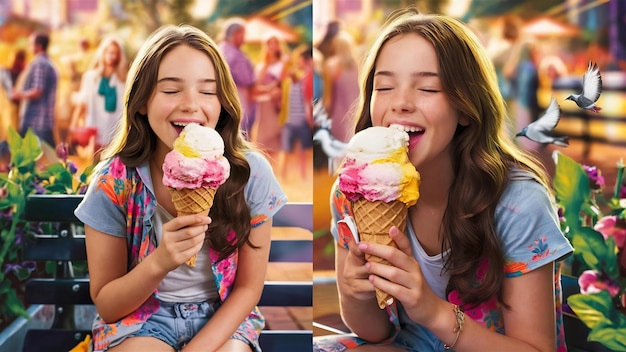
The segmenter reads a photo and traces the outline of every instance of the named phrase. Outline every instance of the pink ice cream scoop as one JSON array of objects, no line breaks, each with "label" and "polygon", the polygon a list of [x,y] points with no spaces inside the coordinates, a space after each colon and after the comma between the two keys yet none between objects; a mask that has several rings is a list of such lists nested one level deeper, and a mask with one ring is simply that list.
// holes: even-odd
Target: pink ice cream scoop
[{"label": "pink ice cream scoop", "polygon": [[170,188],[176,189],[217,188],[226,181],[230,174],[230,165],[227,159],[223,156],[224,150],[224,144],[223,140],[217,131],[211,128],[192,123],[186,126],[175,141],[173,150],[166,155],[163,166],[163,184]]},{"label": "pink ice cream scoop", "polygon": [[404,131],[402,126],[394,125],[388,127],[374,126],[361,131],[352,138],[348,145],[345,161],[341,168],[339,175],[339,187],[349,200],[353,201],[363,198],[369,201],[381,201],[387,203],[398,200],[410,206],[416,203],[419,196],[419,175],[408,159],[408,134]]}]

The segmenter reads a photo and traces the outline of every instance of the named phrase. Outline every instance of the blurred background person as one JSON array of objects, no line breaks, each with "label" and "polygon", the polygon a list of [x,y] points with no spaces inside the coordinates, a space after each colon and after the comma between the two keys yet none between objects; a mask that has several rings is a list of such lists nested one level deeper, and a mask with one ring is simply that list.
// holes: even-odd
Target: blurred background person
[{"label": "blurred background person", "polygon": [[[13,62],[10,69],[10,79],[11,87],[16,87],[19,78],[22,73],[26,67],[26,62],[27,54],[24,49],[19,49],[14,56]],[[18,126],[19,108],[19,100],[12,100],[10,125],[17,130]]]},{"label": "blurred background person", "polygon": [[97,49],[89,68],[82,76],[79,93],[75,95],[75,104],[70,123],[70,137],[72,144],[78,143],[84,146],[85,139],[94,139],[94,150],[98,150],[109,143],[115,126],[121,118],[124,102],[124,96],[125,82],[129,64],[124,49],[124,45],[121,39],[115,36],[107,36],[101,42]]},{"label": "blurred background person", "polygon": [[261,61],[256,65],[255,74],[255,89],[256,111],[254,141],[258,144],[261,149],[267,153],[271,161],[275,162],[278,155],[281,149],[281,131],[282,127],[279,121],[279,116],[283,107],[286,102],[282,99],[288,99],[288,96],[283,96],[281,87],[281,83],[288,55],[285,45],[280,41],[276,35],[271,34],[262,42],[261,55]]},{"label": "blurred background person", "polygon": [[72,86],[71,89],[72,92],[79,92],[83,74],[89,69],[92,64],[94,53],[90,41],[86,38],[81,38],[78,42],[78,51],[66,57],[63,61],[67,61],[69,68],[69,74]]},{"label": "blurred background person", "polygon": [[341,32],[333,38],[332,42],[333,54],[325,58],[324,62],[323,73],[324,86],[323,91],[323,103],[331,122],[331,135],[342,142],[347,143],[353,133],[352,118],[348,114],[352,105],[358,97],[359,93],[358,78],[358,62],[355,52],[355,45],[352,36],[346,32]]},{"label": "blurred background person", "polygon": [[255,105],[253,101],[252,92],[255,82],[255,76],[252,62],[241,49],[245,41],[246,30],[244,19],[234,17],[227,20],[224,25],[224,29],[223,40],[220,47],[230,68],[234,81],[236,85],[243,110],[243,117],[241,121],[241,129],[249,140],[251,129],[254,123],[255,113]]},{"label": "blurred background person", "polygon": [[494,35],[490,38],[486,48],[487,53],[494,64],[498,80],[500,91],[507,105],[507,110],[509,114],[509,119],[508,123],[512,134],[516,125],[514,121],[513,110],[512,108],[516,93],[516,83],[515,83],[518,58],[515,57],[521,49],[521,45],[519,43],[521,27],[521,21],[518,17],[511,15],[507,15],[498,19],[494,27]]},{"label": "blurred background person", "polygon": [[34,56],[32,61],[23,72],[18,81],[11,98],[20,102],[20,114],[19,135],[24,136],[29,128],[42,140],[54,148],[55,144],[54,132],[55,120],[55,103],[58,76],[57,69],[47,54],[50,38],[46,33],[38,32],[31,35],[29,40]]},{"label": "blurred background person", "polygon": [[339,34],[341,28],[340,26],[340,22],[336,20],[332,20],[326,25],[326,29],[324,35],[316,45],[315,48],[321,53],[323,58],[329,57],[334,54],[334,48],[333,41],[335,37]]},{"label": "blurred background person", "polygon": [[308,181],[308,167],[312,158],[306,154],[312,150],[312,132],[313,128],[312,105],[312,78],[313,72],[312,52],[310,47],[294,51],[295,55],[284,70],[282,87],[284,98],[284,103],[280,115],[280,123],[282,127],[282,150],[279,156],[278,167],[282,178],[286,179],[289,171],[286,162],[286,154],[293,154],[297,145],[300,174],[300,181]]},{"label": "blurred background person", "polygon": [[[519,52],[514,57],[517,59],[513,63],[516,67],[516,72],[515,89],[516,95],[513,104],[515,127],[516,131],[520,131],[524,127],[537,120],[540,110],[538,99],[539,82],[538,67],[539,60],[537,50],[533,44],[525,41],[519,48]],[[542,145],[526,138],[519,138],[516,140],[524,149],[531,150],[537,150]]]},{"label": "blurred background person", "polygon": [[[507,104],[509,131],[512,135],[537,118],[539,111],[537,94],[539,87],[539,80],[537,66],[537,54],[530,37],[523,32],[524,22],[517,15],[504,15],[496,26],[497,31],[495,36],[488,42],[487,51],[493,62],[496,69],[500,91]],[[537,144],[527,139],[516,139],[527,149],[535,149]]]}]

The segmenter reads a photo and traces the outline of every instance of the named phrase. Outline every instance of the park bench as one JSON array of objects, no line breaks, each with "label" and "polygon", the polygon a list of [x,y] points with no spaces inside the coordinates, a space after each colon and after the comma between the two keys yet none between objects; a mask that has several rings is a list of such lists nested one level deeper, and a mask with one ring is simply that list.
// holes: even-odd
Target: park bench
[{"label": "park bench", "polygon": [[[82,199],[82,195],[31,195],[26,202],[25,218],[34,223],[54,223],[55,233],[43,233],[24,243],[24,260],[56,262],[56,274],[54,278],[33,278],[26,282],[25,300],[30,304],[50,304],[55,306],[55,318],[50,329],[33,329],[28,331],[25,338],[23,352],[56,351],[66,352],[85,338],[89,331],[75,329],[73,319],[73,306],[78,305],[93,305],[89,292],[89,279],[85,277],[74,277],[73,263],[86,261],[86,256],[83,227],[73,212]],[[258,307],[312,307],[312,281],[266,281]],[[299,330],[263,330],[260,337],[260,343],[264,351],[309,351],[312,343],[312,330]],[[270,251],[270,263],[312,262],[312,238],[308,239],[288,239],[272,240]],[[312,232],[312,203],[288,203],[273,217],[273,227],[299,228]]]}]

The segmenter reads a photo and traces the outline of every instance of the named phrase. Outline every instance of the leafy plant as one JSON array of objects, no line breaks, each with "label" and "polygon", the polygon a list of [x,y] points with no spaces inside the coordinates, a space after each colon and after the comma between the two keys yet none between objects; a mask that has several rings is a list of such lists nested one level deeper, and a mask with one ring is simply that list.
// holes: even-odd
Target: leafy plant
[{"label": "leafy plant", "polygon": [[85,193],[87,179],[94,166],[88,166],[82,174],[77,174],[77,167],[73,162],[67,159],[68,153],[67,144],[63,143],[56,147],[57,160],[42,166],[44,153],[37,137],[29,130],[23,138],[10,127],[7,141],[11,156],[10,164],[0,173],[0,324],[9,322],[18,316],[29,317],[20,295],[23,291],[23,284],[37,269],[36,263],[23,260],[22,251],[22,243],[35,233],[44,229],[30,226],[28,222],[24,220],[23,215],[26,199],[30,194],[68,194]]},{"label": "leafy plant", "polygon": [[626,251],[625,247],[626,229],[626,185],[624,185],[624,166],[621,160],[617,165],[617,178],[612,196],[608,199],[603,195],[604,179],[600,170],[592,166],[582,165],[559,152],[555,152],[556,171],[553,184],[557,199],[562,212],[561,228],[575,249],[571,264],[572,275],[577,276],[581,293],[572,295],[568,298],[567,302],[571,308],[590,330],[588,340],[598,342],[610,349],[622,351],[626,350],[626,284]]}]

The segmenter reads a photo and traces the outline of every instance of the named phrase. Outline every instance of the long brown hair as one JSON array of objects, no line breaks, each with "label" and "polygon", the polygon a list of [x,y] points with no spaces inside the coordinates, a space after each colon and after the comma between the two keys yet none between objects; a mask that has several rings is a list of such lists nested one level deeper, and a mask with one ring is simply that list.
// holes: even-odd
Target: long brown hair
[{"label": "long brown hair", "polygon": [[[251,148],[244,138],[239,128],[242,114],[242,110],[237,91],[228,66],[216,43],[205,33],[194,27],[186,25],[177,26],[167,25],[154,32],[141,47],[129,70],[124,99],[125,104],[122,121],[112,142],[103,152],[103,158],[119,156],[125,165],[132,167],[138,166],[149,159],[156,149],[157,137],[150,127],[147,116],[140,114],[140,109],[146,105],[156,85],[159,66],[163,57],[173,49],[181,45],[185,45],[205,53],[215,65],[217,77],[217,94],[222,107],[216,128],[224,140],[225,150],[224,155],[231,164],[230,176],[225,183],[218,188],[210,215],[213,221],[207,230],[213,234],[207,237],[211,247],[220,253],[220,259],[225,258],[246,243],[254,247],[249,240],[251,217],[244,196],[244,188],[250,176],[250,167],[243,153]],[[225,239],[230,229],[235,230],[236,238],[232,243]]]},{"label": "long brown hair", "polygon": [[[504,279],[504,258],[494,220],[496,206],[508,183],[510,168],[516,167],[536,175],[536,179],[550,191],[548,180],[542,165],[538,160],[515,145],[506,126],[506,108],[498,89],[496,76],[494,68],[475,34],[461,22],[449,16],[420,14],[414,7],[394,12],[365,58],[360,76],[361,92],[355,132],[371,126],[370,105],[376,61],[381,48],[390,38],[409,33],[419,34],[432,44],[437,54],[442,87],[456,111],[469,120],[469,126],[459,126],[451,143],[454,167],[454,180],[449,190],[448,203],[442,222],[442,236],[441,251],[449,246],[450,253],[443,268],[451,275],[447,290],[458,289],[464,302],[471,305],[479,304],[496,295],[502,304],[501,286]],[[476,273],[482,260],[487,260],[489,264],[484,279],[476,282]]]}]

